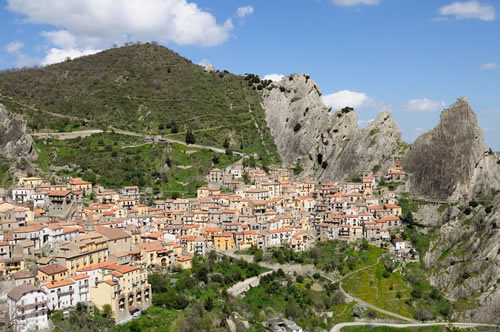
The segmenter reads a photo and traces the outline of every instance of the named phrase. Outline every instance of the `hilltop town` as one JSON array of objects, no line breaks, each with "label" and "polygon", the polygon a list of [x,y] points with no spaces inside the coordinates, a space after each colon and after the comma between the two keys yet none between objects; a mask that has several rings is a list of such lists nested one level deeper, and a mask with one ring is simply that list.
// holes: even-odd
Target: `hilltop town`
[{"label": "hilltop town", "polygon": [[[190,268],[193,256],[206,254],[213,250],[220,252],[229,252],[285,246],[297,251],[308,251],[317,241],[342,240],[349,242],[364,239],[379,247],[391,247],[391,234],[397,234],[401,224],[402,210],[391,185],[405,181],[406,174],[397,163],[385,174],[364,171],[361,177],[349,181],[322,183],[296,177],[292,167],[286,168],[270,167],[268,171],[249,166],[248,159],[244,159],[224,169],[213,168],[206,179],[207,185],[197,188],[197,198],[156,200],[153,205],[144,205],[140,188],[133,186],[114,190],[77,178],[68,179],[67,183],[53,184],[43,178],[29,177],[19,179],[17,186],[1,198],[0,207],[1,232],[0,237],[0,273],[13,288],[8,293],[9,319],[23,331],[48,327],[48,312],[73,307],[79,302],[102,309],[109,304],[114,319],[118,324],[129,321],[151,306],[151,286],[147,279],[148,272]],[[399,250],[406,248],[392,235],[393,245]]]}]

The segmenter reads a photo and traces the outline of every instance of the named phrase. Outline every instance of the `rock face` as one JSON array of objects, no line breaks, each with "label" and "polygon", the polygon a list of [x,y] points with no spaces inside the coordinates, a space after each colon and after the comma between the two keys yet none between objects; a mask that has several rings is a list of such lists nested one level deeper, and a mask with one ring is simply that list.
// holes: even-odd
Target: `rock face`
[{"label": "rock face", "polygon": [[[466,98],[460,98],[457,102],[442,112],[439,124],[433,129],[417,138],[404,158],[403,167],[407,172],[411,173],[410,184],[413,194],[426,198],[445,199],[456,199],[470,192],[471,181],[475,173],[479,174],[476,169],[489,151],[484,141],[481,128],[478,126],[477,117],[470,107]],[[490,161],[483,166],[487,168],[489,173]]]},{"label": "rock face", "polygon": [[26,122],[21,115],[15,114],[8,112],[4,105],[0,104],[0,156],[10,161],[15,168],[26,169],[31,169],[31,163],[38,158],[37,153],[33,146],[33,140],[26,132]]},{"label": "rock face", "polygon": [[349,176],[358,176],[363,170],[375,168],[384,170],[392,165],[393,157],[399,146],[400,133],[389,112],[383,112],[363,130],[359,130],[356,111],[346,108],[332,113],[330,108],[324,105],[321,96],[322,92],[318,85],[306,74],[295,74],[274,83],[272,88],[263,90],[262,98],[268,124],[284,164],[300,164],[304,169],[304,175],[311,175],[322,181],[339,180]]},{"label": "rock face", "polygon": [[400,140],[401,134],[396,123],[394,122],[390,113],[385,110],[379,114],[375,120],[369,123],[367,127],[362,130],[358,130],[354,133],[353,138],[348,141],[340,155],[337,156],[335,161],[331,158],[332,162],[325,171],[321,174],[320,178],[325,180],[330,179],[340,179],[359,174],[364,170],[386,170],[394,164],[394,158],[401,153],[400,149],[404,149],[404,145],[400,145]]},{"label": "rock face", "polygon": [[499,230],[500,224],[500,196],[496,196],[494,200],[484,205],[477,205],[469,215],[461,211],[456,207],[452,206],[442,213],[442,225],[437,233],[437,238],[432,242],[428,251],[425,256],[425,265],[430,270],[430,282],[440,288],[449,300],[469,299],[474,298],[475,305],[463,313],[464,317],[454,317],[458,319],[471,319],[475,321],[491,321],[496,310],[497,316],[500,311],[500,290],[498,286],[500,271],[500,234]]}]

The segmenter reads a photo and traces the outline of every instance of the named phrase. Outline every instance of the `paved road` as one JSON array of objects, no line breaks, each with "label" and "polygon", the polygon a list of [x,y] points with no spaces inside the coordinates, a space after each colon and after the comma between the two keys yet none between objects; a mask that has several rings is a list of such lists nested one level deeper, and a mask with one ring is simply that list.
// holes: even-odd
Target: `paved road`
[{"label": "paved road", "polygon": [[[38,137],[49,137],[58,139],[63,140],[68,139],[72,139],[80,137],[85,137],[89,136],[93,134],[101,133],[104,131],[99,129],[93,130],[87,130],[68,132],[60,133],[46,132],[36,133],[32,133],[31,136]],[[219,153],[225,153],[225,149],[209,146],[197,144],[188,144],[184,141],[167,137],[163,137],[166,141],[170,143],[174,143],[190,147],[202,149],[207,149]],[[134,132],[113,128],[112,128],[106,132],[114,132],[118,134],[137,137],[146,137],[147,135],[140,133]],[[233,151],[233,154],[242,157],[247,155],[240,152]]]},{"label": "paved road", "polygon": [[455,327],[467,328],[476,327],[493,327],[492,331],[496,331],[497,325],[486,324],[464,323],[422,323],[400,324],[387,323],[371,322],[353,322],[349,323],[343,323],[335,325],[329,332],[340,332],[344,327],[353,326],[385,326],[399,328],[421,327],[432,326],[449,326],[451,325]]},{"label": "paved road", "polygon": [[61,140],[72,139],[80,137],[85,137],[90,136],[94,134],[101,133],[103,132],[103,130],[97,129],[93,130],[85,130],[81,131],[65,132],[60,133],[56,132],[48,133],[50,132],[36,133],[31,133],[31,136],[38,137],[46,137],[55,138]]},{"label": "paved road", "polygon": [[[286,264],[281,265],[279,264],[271,264],[264,262],[258,262],[261,266],[275,270],[281,268],[284,272],[289,273],[297,272],[298,273],[312,273],[316,272],[320,273],[323,278],[332,282],[335,282],[339,280],[334,280],[328,276],[322,271],[312,265]],[[354,301],[362,304],[368,308],[400,320],[411,322],[415,322],[415,320],[383,309],[375,306],[349,294],[342,288],[341,282],[339,283],[340,290],[349,302]],[[219,251],[217,253],[238,259],[242,258],[252,263],[254,257],[246,255],[237,255],[233,252],[225,252]],[[347,274],[340,279],[340,281],[356,273],[370,268],[377,265],[381,259],[380,256],[376,263],[362,268]]]}]

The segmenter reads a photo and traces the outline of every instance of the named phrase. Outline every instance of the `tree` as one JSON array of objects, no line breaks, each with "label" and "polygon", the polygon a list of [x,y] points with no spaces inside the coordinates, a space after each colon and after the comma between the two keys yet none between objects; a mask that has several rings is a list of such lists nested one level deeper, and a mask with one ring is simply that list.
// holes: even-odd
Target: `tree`
[{"label": "tree", "polygon": [[223,147],[226,149],[230,148],[229,147],[229,142],[227,138],[225,138],[223,143]]},{"label": "tree", "polygon": [[178,133],[179,130],[178,129],[177,123],[173,120],[172,119],[171,126],[171,133]]},{"label": "tree", "polygon": [[254,254],[254,260],[255,262],[259,262],[262,261],[263,257],[263,250],[261,249],[257,249]]},{"label": "tree", "polygon": [[188,130],[186,134],[185,139],[186,144],[195,144],[196,142],[195,136],[194,135],[191,130]]},{"label": "tree", "polygon": [[111,318],[112,316],[112,308],[110,304],[104,304],[102,310],[103,308],[103,316],[105,316],[107,318]]},{"label": "tree", "polygon": [[301,128],[301,124],[299,123],[297,123],[294,127],[294,132],[298,132]]},{"label": "tree", "polygon": [[214,305],[213,298],[211,297],[209,297],[205,300],[204,305],[205,310],[209,311],[209,312],[213,309]]}]

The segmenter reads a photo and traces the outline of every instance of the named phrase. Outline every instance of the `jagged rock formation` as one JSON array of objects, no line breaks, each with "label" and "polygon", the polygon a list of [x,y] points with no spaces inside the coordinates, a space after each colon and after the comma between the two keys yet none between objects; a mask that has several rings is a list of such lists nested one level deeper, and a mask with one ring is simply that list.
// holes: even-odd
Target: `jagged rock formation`
[{"label": "jagged rock formation", "polygon": [[346,108],[332,113],[330,108],[324,105],[321,98],[321,88],[306,74],[295,74],[274,83],[270,88],[263,90],[262,96],[267,122],[272,134],[281,157],[285,164],[294,164],[299,163],[304,169],[304,175],[313,175],[321,181],[340,180],[346,177],[359,175],[364,169],[379,169],[384,170],[392,165],[393,157],[401,146],[399,139],[401,135],[389,112],[383,112],[363,130],[359,130],[356,111]]},{"label": "jagged rock formation", "polygon": [[34,149],[32,137],[26,133],[26,122],[21,115],[8,112],[4,105],[0,104],[0,156],[9,161],[10,164],[16,168],[24,170],[31,170],[31,163],[38,158],[37,151]]},{"label": "jagged rock formation", "polygon": [[[477,122],[477,117],[470,107],[466,98],[460,98],[457,102],[442,112],[439,124],[433,129],[417,138],[404,158],[403,168],[411,174],[410,185],[413,194],[423,197],[441,199],[456,199],[465,195],[469,195],[471,186],[471,181],[475,175],[480,177],[486,172],[490,172],[492,165],[490,160],[483,160],[489,153],[483,138],[482,131]],[[475,169],[482,163],[483,173]],[[479,186],[483,187],[481,179],[477,179]]]},{"label": "jagged rock formation", "polygon": [[375,120],[369,123],[367,127],[362,130],[357,130],[352,138],[338,156],[336,160],[332,162],[321,176],[325,180],[331,178],[340,179],[359,174],[365,169],[377,171],[382,169],[385,170],[394,165],[394,158],[400,154],[400,149],[404,149],[404,145],[400,145],[400,140],[401,134],[396,123],[393,120],[391,115],[388,111],[384,111],[379,114]]},{"label": "jagged rock formation", "polygon": [[494,200],[476,207],[468,214],[453,205],[442,213],[441,226],[438,230],[436,239],[432,241],[429,250],[425,256],[425,264],[428,269],[431,283],[439,287],[450,300],[467,300],[470,304],[470,309],[458,314],[458,319],[471,319],[475,321],[491,321],[495,313],[500,314],[500,263],[500,209],[500,196],[497,196]]}]

